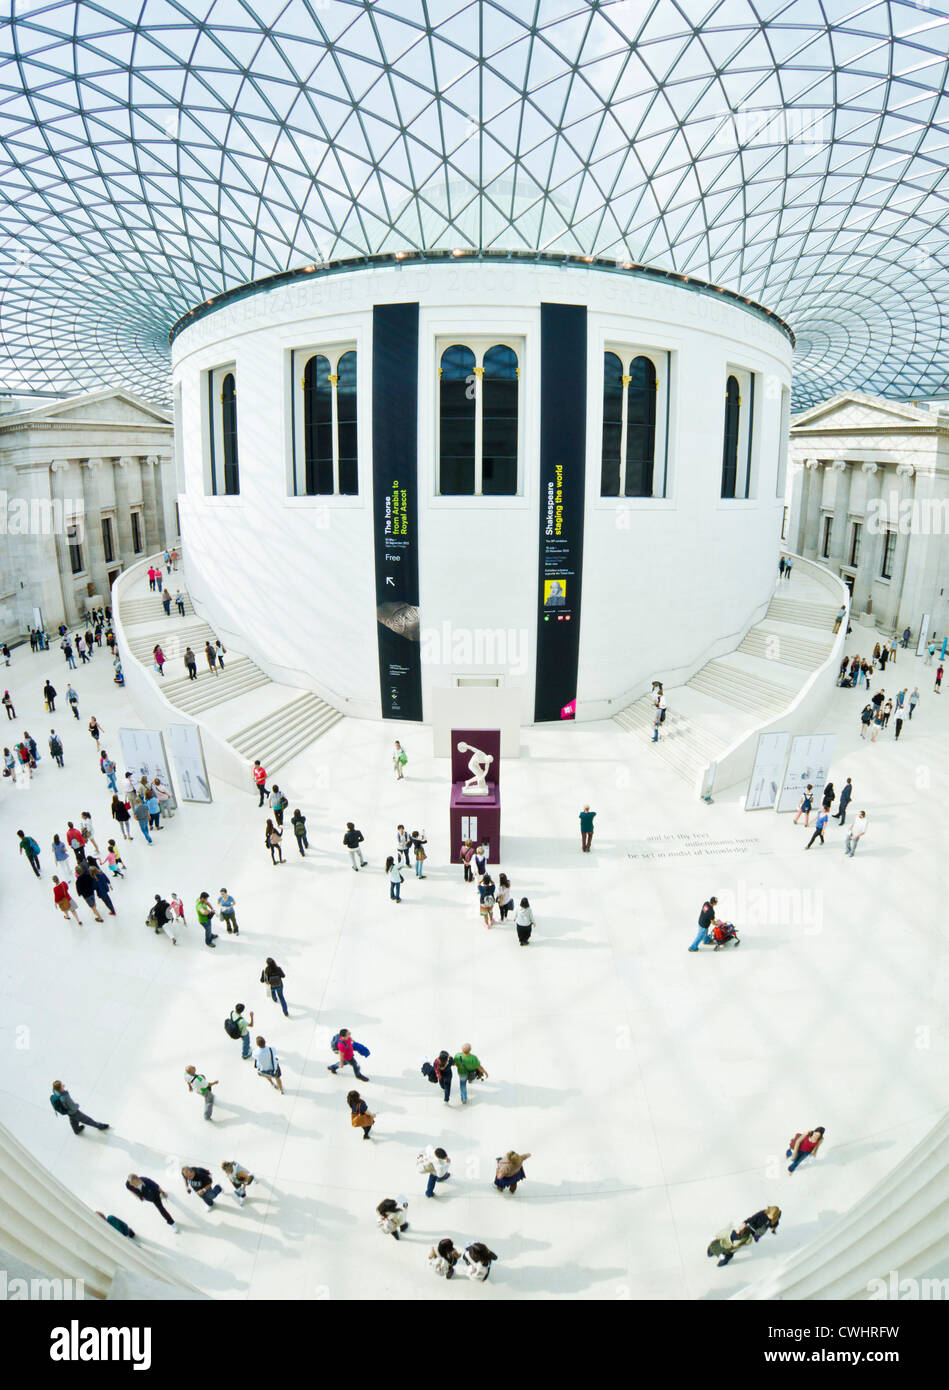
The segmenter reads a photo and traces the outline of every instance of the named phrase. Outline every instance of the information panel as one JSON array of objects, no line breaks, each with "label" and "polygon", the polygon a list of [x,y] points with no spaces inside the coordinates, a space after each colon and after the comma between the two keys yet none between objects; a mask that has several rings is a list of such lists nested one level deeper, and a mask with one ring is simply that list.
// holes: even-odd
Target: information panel
[{"label": "information panel", "polygon": [[820,804],[820,799],[828,779],[831,761],[836,735],[832,734],[793,737],[787,768],[776,809],[780,812],[797,810],[806,785],[813,786],[815,810]]},{"label": "information panel", "polygon": [[586,426],[587,319],[585,306],[541,303],[540,502],[539,595],[534,719],[538,722],[574,718],[576,713],[583,539]]},{"label": "information panel", "polygon": [[208,803],[212,800],[210,785],[204,758],[200,730],[196,725],[174,724],[167,727],[167,737],[175,768],[177,789],[182,800]]},{"label": "information panel", "polygon": [[373,497],[376,607],[382,717],[397,720],[422,720],[417,536],[417,475],[418,303],[374,305],[372,365],[373,389]]},{"label": "information panel", "polygon": [[759,734],[754,766],[745,800],[744,810],[773,809],[783,782],[791,735],[785,732]]}]

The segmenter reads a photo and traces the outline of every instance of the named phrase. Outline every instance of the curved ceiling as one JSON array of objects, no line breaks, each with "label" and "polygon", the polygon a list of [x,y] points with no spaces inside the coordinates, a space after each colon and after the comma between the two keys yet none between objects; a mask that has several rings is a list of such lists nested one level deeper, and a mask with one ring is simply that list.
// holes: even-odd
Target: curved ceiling
[{"label": "curved ceiling", "polygon": [[12,0],[0,27],[0,387],[68,392],[120,383],[155,399],[168,399],[168,328],[186,310],[229,287],[302,265],[408,248],[564,251],[656,266],[726,286],[777,311],[796,332],[795,401],[801,407],[847,387],[907,398],[945,392],[949,379],[944,302],[949,302],[949,249],[946,238],[949,18],[933,6],[900,0],[865,5],[841,0],[252,0],[112,0]]}]

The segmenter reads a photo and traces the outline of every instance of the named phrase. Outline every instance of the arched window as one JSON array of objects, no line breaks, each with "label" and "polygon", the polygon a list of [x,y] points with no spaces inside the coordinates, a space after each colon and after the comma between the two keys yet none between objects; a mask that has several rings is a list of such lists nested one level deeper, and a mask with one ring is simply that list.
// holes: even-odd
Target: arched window
[{"label": "arched window", "polygon": [[356,382],[357,354],[353,349],[341,355],[337,364],[338,379],[336,389],[337,414],[338,480],[338,492],[342,495],[358,495],[358,483],[357,386]]},{"label": "arched window", "polygon": [[482,416],[481,491],[482,495],[517,495],[518,411],[518,377],[517,354],[507,345],[494,345],[484,353],[481,412]]},{"label": "arched window", "polygon": [[444,350],[440,360],[439,389],[439,492],[444,495],[469,495],[475,493],[475,446],[476,424],[475,356],[472,350],[462,345],[452,345]]},{"label": "arched window", "polygon": [[729,375],[726,386],[721,498],[735,498],[736,490],[741,399],[738,379],[733,375]]},{"label": "arched window", "polygon": [[601,497],[616,497],[620,496],[620,466],[623,424],[623,414],[622,363],[617,353],[605,352],[604,359],[603,411],[601,454]]},{"label": "arched window", "polygon": [[318,354],[309,358],[305,365],[303,379],[303,412],[305,493],[309,495],[332,494],[334,490],[332,410],[332,386],[330,380],[330,366],[328,358]]},{"label": "arched window", "polygon": [[651,497],[653,493],[653,476],[655,456],[656,408],[658,381],[655,365],[647,356],[637,356],[630,365],[627,389],[627,423],[624,495],[628,497]]},{"label": "arched window", "polygon": [[224,495],[238,495],[240,490],[239,481],[236,386],[235,377],[232,372],[228,372],[223,379],[221,396],[222,446],[224,465]]}]

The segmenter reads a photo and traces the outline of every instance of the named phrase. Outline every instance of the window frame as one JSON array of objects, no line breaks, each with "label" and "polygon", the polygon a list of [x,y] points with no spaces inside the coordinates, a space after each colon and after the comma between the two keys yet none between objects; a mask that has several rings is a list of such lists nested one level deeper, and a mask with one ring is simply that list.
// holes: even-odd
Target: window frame
[{"label": "window frame", "polygon": [[115,531],[113,514],[101,514],[100,522],[102,537],[104,558],[106,565],[115,564]]},{"label": "window frame", "polygon": [[[723,398],[725,402],[723,409],[721,434],[722,442],[722,467],[719,486],[719,502],[750,502],[758,500],[751,484],[756,478],[758,433],[760,428],[758,405],[758,372],[750,368],[740,366],[733,362],[726,362],[724,371]],[[725,456],[725,432],[727,420],[727,397],[729,381],[734,376],[738,385],[738,412],[734,494],[724,494]]]},{"label": "window frame", "polygon": [[[288,484],[288,499],[307,502],[311,505],[333,501],[353,504],[359,502],[364,446],[364,414],[362,410],[365,384],[361,378],[363,347],[357,338],[342,337],[325,343],[311,343],[289,349],[290,397],[290,460]],[[304,378],[307,365],[314,357],[324,357],[328,362],[331,388],[331,416],[330,420],[333,492],[306,492],[306,408]],[[340,430],[338,384],[340,360],[351,351],[355,360],[356,492],[340,491]]]},{"label": "window frame", "polygon": [[136,556],[143,554],[145,549],[144,534],[142,523],[142,508],[137,506],[130,508],[130,529],[132,541],[133,552]]},{"label": "window frame", "polygon": [[[525,418],[525,404],[527,384],[525,375],[526,337],[501,330],[496,333],[436,333],[434,337],[434,402],[433,499],[439,503],[455,504],[471,498],[491,504],[512,503],[526,497]],[[441,363],[445,351],[454,346],[468,348],[474,355],[475,397],[474,491],[444,493],[440,491],[441,438]],[[483,390],[485,353],[496,347],[507,347],[516,357],[517,404],[516,445],[516,488],[514,492],[483,492],[484,441]]]},{"label": "window frame", "polygon": [[880,573],[879,578],[884,581],[890,582],[893,578],[893,571],[896,555],[898,532],[895,527],[887,526],[883,533]]},{"label": "window frame", "polygon": [[862,531],[863,523],[855,519],[851,519],[851,531],[849,551],[849,566],[855,569],[859,566],[860,553],[862,542]]},{"label": "window frame", "polygon": [[[236,359],[204,370],[202,374],[202,428],[204,459],[204,497],[224,505],[239,505],[241,497],[240,486],[240,427],[238,370]],[[235,421],[237,476],[237,491],[226,492],[227,480],[225,476],[223,389],[227,375],[233,375],[235,384]]]},{"label": "window frame", "polygon": [[822,518],[821,549],[821,558],[826,559],[830,558],[830,553],[833,536],[833,515],[825,513]]}]

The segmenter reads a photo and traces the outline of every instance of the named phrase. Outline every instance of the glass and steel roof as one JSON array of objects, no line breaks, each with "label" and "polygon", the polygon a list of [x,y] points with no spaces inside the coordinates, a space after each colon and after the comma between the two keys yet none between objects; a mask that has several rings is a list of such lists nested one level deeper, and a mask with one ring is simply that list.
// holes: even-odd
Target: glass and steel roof
[{"label": "glass and steel roof", "polygon": [[800,407],[847,387],[903,397],[944,394],[949,385],[947,195],[949,21],[943,7],[895,0],[291,0],[6,0],[0,24],[0,389],[81,390],[119,382],[155,399],[168,399],[168,328],[189,308],[231,287],[300,266],[409,249],[564,252],[664,268],[737,291],[777,312],[796,331],[795,402]]}]

